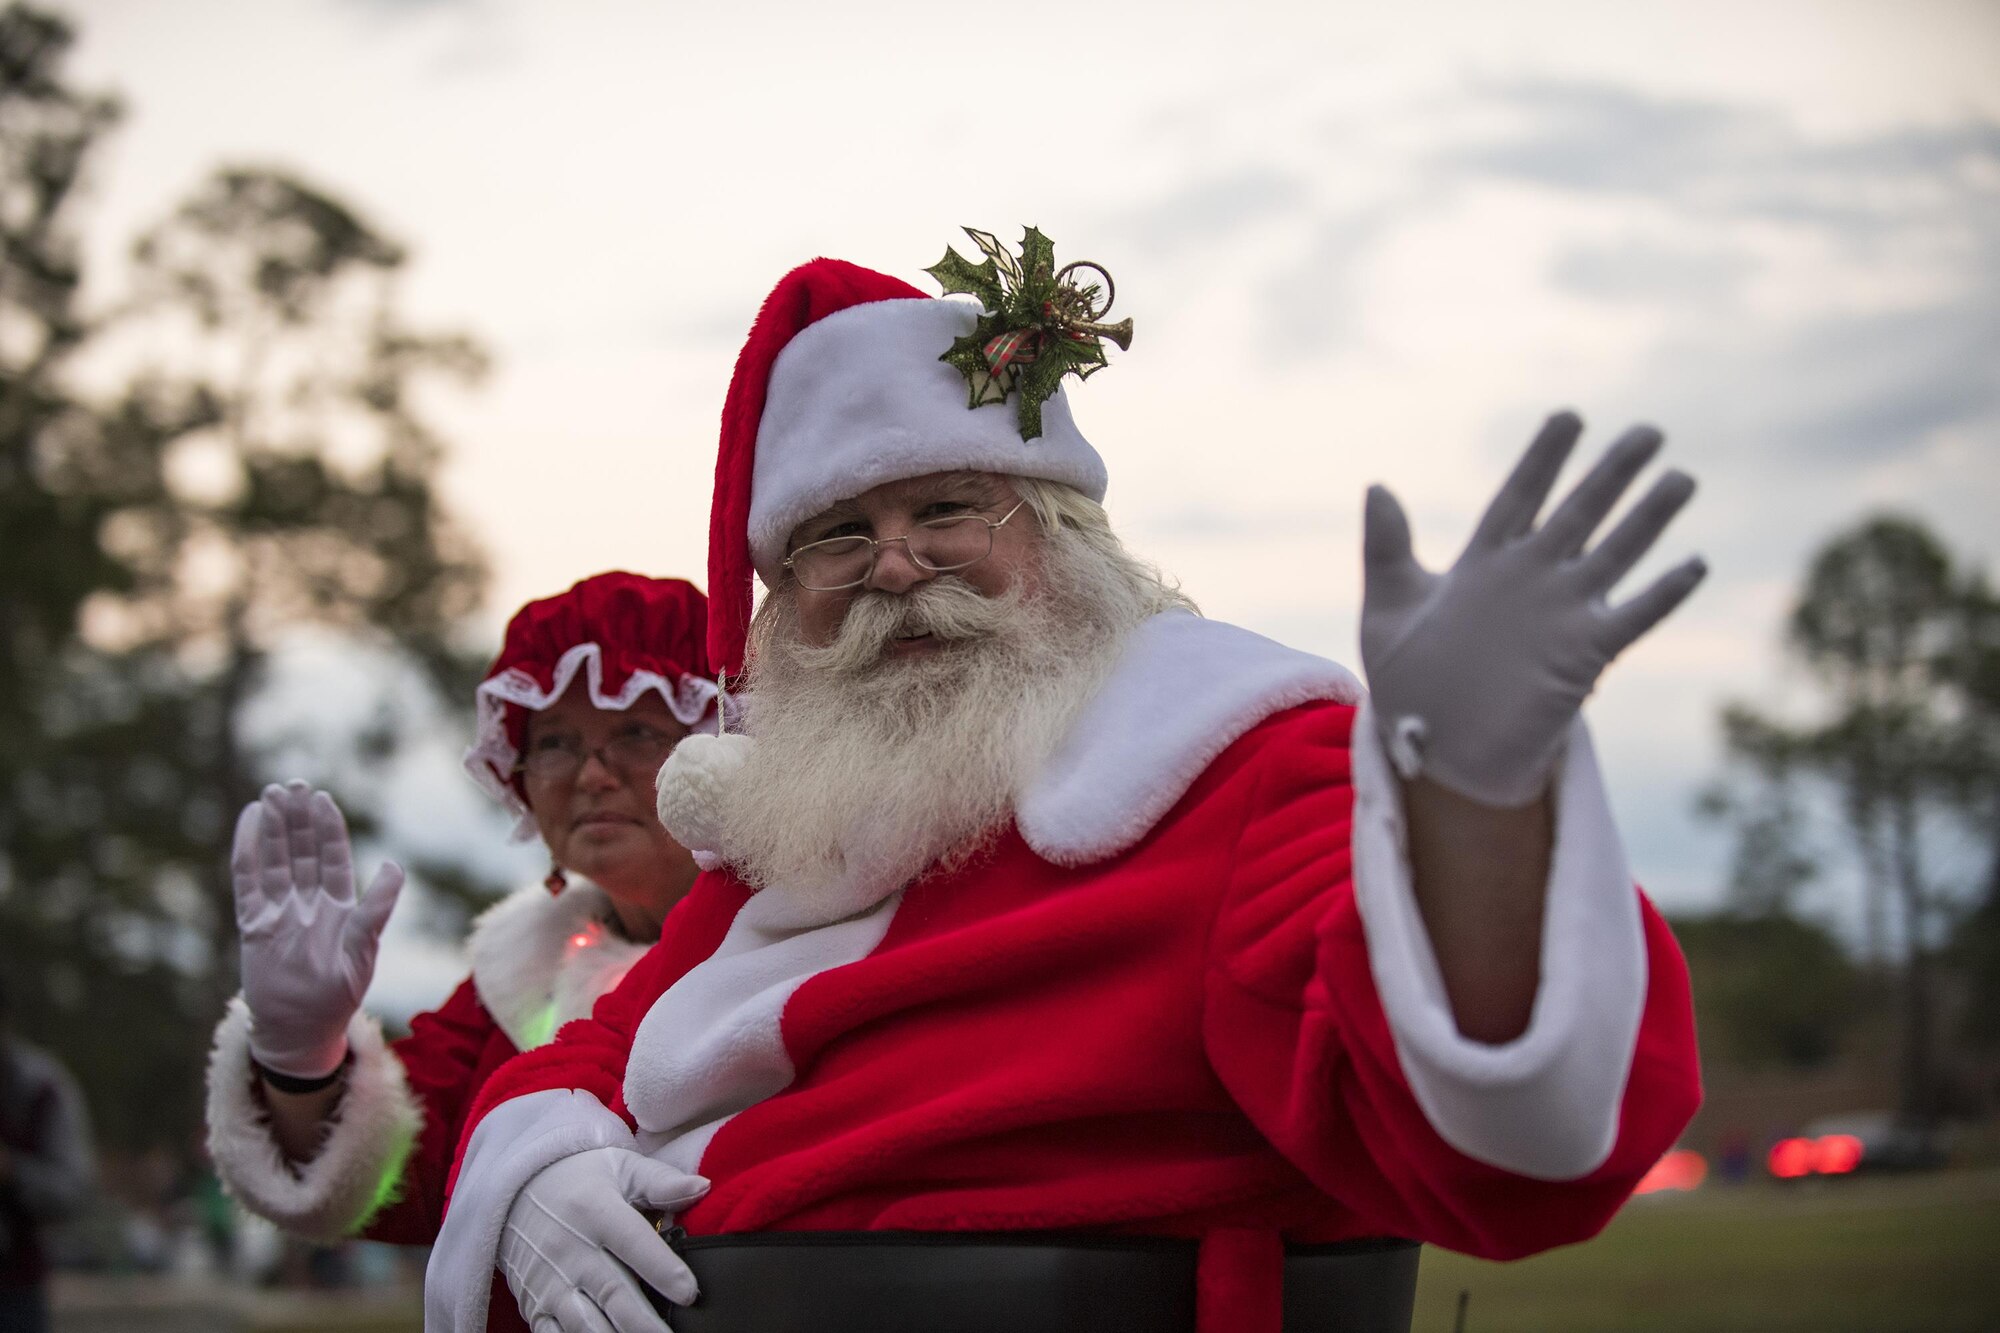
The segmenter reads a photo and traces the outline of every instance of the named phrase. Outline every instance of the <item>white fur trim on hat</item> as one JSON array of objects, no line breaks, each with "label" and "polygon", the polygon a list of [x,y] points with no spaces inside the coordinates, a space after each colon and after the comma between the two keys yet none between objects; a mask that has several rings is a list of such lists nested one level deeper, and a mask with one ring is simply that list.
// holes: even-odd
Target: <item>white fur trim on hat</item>
[{"label": "white fur trim on hat", "polygon": [[597,884],[573,877],[559,895],[538,884],[519,889],[483,912],[473,925],[467,943],[475,989],[482,1004],[518,1049],[527,1050],[548,1042],[565,1022],[588,1016],[598,999],[610,991],[651,945],[622,939],[608,925],[613,909],[609,895]]},{"label": "white fur trim on hat", "polygon": [[251,1018],[247,1005],[237,996],[217,1029],[208,1069],[207,1111],[208,1147],[221,1182],[245,1207],[289,1232],[308,1239],[333,1242],[356,1233],[394,1197],[394,1185],[422,1126],[422,1108],[409,1090],[401,1062],[388,1047],[374,1018],[357,1012],[346,1033],[353,1059],[345,1074],[345,1085],[319,1152],[308,1162],[291,1163],[273,1136],[267,1107],[256,1089],[249,1045]]},{"label": "white fur trim on hat", "polygon": [[968,384],[960,371],[937,360],[957,338],[972,331],[979,313],[969,302],[940,299],[898,299],[855,305],[819,320],[793,337],[774,361],[756,443],[748,535],[754,567],[768,586],[778,578],[786,539],[797,524],[833,503],[883,483],[932,473],[964,470],[1034,477],[1067,484],[1100,501],[1108,481],[1102,459],[1078,431],[1061,390],[1042,406],[1043,435],[1025,442],[1019,433],[1015,400],[968,409]]},{"label": "white fur trim on hat", "polygon": [[533,711],[543,711],[567,692],[580,669],[585,671],[590,700],[596,708],[609,711],[626,711],[647,691],[657,692],[677,720],[698,732],[716,731],[715,706],[717,683],[685,674],[676,682],[652,671],[634,670],[615,695],[604,690],[601,647],[593,641],[570,647],[557,662],[551,685],[545,690],[530,673],[514,667],[482,681],[476,690],[476,726],[474,739],[463,756],[463,765],[475,782],[516,816],[513,839],[525,842],[538,834],[532,815],[518,795],[500,775],[511,771],[519,756],[506,731],[506,705],[515,704]]}]

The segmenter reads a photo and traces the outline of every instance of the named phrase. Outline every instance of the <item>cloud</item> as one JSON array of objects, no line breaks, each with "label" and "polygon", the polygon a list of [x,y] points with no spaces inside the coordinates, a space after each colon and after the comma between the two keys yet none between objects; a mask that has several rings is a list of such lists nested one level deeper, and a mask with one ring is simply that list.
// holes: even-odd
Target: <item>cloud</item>
[{"label": "cloud", "polygon": [[[1598,211],[1630,205],[1633,232],[1607,236],[1585,216],[1552,262],[1548,278],[1559,291],[1611,303],[1712,312],[1743,297],[1768,261],[1769,231],[1793,230],[1849,262],[1906,268],[1956,231],[1972,288],[2000,278],[2000,243],[1980,221],[2000,200],[2000,124],[1976,120],[1831,140],[1809,138],[1781,113],[1762,107],[1710,100],[1653,96],[1631,88],[1578,81],[1534,80],[1473,84],[1458,98],[1410,109],[1396,133],[1416,138],[1395,169],[1356,169],[1357,144],[1338,135],[1301,160],[1265,161],[1188,175],[1113,221],[1131,240],[1167,255],[1235,248],[1264,351],[1289,359],[1332,352],[1357,339],[1365,317],[1357,280],[1381,245],[1413,220],[1441,217],[1493,186],[1526,186]],[[1967,304],[1955,293],[1940,296],[1935,320],[1882,318],[1883,335],[1935,337],[1952,349],[1984,333],[1943,310]]]},{"label": "cloud", "polygon": [[1493,87],[1478,96],[1494,113],[1480,122],[1497,127],[1490,142],[1446,146],[1437,155],[1438,170],[1448,173],[1490,174],[1567,190],[1620,193],[1654,199],[1696,200],[1719,164],[1761,164],[1782,153],[1790,137],[1784,120],[1769,112],[1698,101],[1652,98],[1624,87],[1563,82],[1525,82]]},{"label": "cloud", "polygon": [[1557,258],[1548,276],[1557,287],[1581,295],[1614,302],[1716,303],[1732,299],[1756,267],[1755,260],[1739,251],[1711,245],[1671,245],[1648,239],[1631,237],[1610,243],[1584,243],[1567,248]]},{"label": "cloud", "polygon": [[423,35],[418,47],[426,70],[434,78],[446,80],[487,76],[519,63],[524,53],[509,30],[510,24],[492,0],[333,0],[338,9],[354,16],[371,37],[404,38],[413,31]]},{"label": "cloud", "polygon": [[[1605,302],[1657,306],[1669,323],[1660,347],[1630,372],[1648,396],[1700,405],[1720,400],[1766,459],[1779,463],[1853,461],[1898,453],[1944,430],[1991,422],[2000,402],[2000,124],[1972,121],[1950,126],[1906,128],[1836,141],[1810,141],[1776,113],[1752,107],[1650,97],[1626,88],[1533,82],[1489,90],[1497,130],[1482,143],[1440,150],[1437,170],[1540,186],[1556,193],[1634,205],[1626,234],[1575,240],[1558,251],[1548,276],[1562,290]],[[1752,290],[1761,282],[1783,293],[1758,307]]]},{"label": "cloud", "polygon": [[1263,345],[1271,356],[1288,360],[1318,355],[1339,346],[1357,332],[1358,301],[1353,279],[1375,242],[1418,207],[1415,197],[1401,197],[1349,212],[1321,217],[1312,229],[1307,245],[1295,259],[1272,270],[1262,282],[1258,295],[1263,317]]},{"label": "cloud", "polygon": [[1849,140],[1809,140],[1782,115],[1760,107],[1649,96],[1625,87],[1564,82],[1524,82],[1489,87],[1477,96],[1490,111],[1476,122],[1496,127],[1479,143],[1447,145],[1436,152],[1434,169],[1447,176],[1492,177],[1540,185],[1553,190],[1665,203],[1691,215],[1806,224],[1867,241],[1927,224],[1927,206],[1950,213],[1993,204],[1995,171],[2000,171],[2000,124],[1976,119],[1948,126],[1902,128]]},{"label": "cloud", "polygon": [[2000,283],[1988,283],[1984,298],[1854,319],[1823,321],[1806,328],[1759,364],[1740,368],[1779,389],[1772,444],[1786,454],[1849,458],[1900,452],[1943,429],[1985,421],[2000,410]]},{"label": "cloud", "polygon": [[390,20],[402,19],[451,10],[469,10],[483,8],[486,0],[339,0],[344,7]]},{"label": "cloud", "polygon": [[1311,191],[1305,180],[1267,165],[1251,164],[1177,184],[1170,191],[1115,220],[1111,224],[1139,244],[1168,252],[1193,247],[1211,249],[1247,227],[1269,219],[1300,214],[1310,205]]},{"label": "cloud", "polygon": [[1143,517],[1134,522],[1134,531],[1156,540],[1239,542],[1288,540],[1337,530],[1340,518],[1327,508],[1260,509],[1255,511],[1205,504],[1194,504],[1156,515]]}]

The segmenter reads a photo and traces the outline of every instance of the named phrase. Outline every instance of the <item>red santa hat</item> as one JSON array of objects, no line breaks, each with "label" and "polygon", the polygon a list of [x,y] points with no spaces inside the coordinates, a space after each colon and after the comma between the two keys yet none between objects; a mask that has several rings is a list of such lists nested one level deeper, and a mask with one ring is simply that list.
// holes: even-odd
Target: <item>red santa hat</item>
[{"label": "red santa hat", "polygon": [[714,731],[717,688],[710,676],[704,645],[708,602],[690,582],[612,571],[582,580],[561,594],[527,603],[509,621],[500,653],[476,691],[476,731],[463,763],[476,782],[517,815],[516,838],[531,838],[536,832],[515,767],[525,738],[527,712],[544,710],[566,693],[583,671],[590,701],[599,710],[626,711],[647,691],[656,692],[679,721],[697,731]]},{"label": "red santa hat", "polygon": [[833,503],[886,482],[943,471],[967,470],[1033,477],[1065,483],[1100,501],[1108,484],[1103,461],[1078,430],[1060,389],[1042,406],[1042,434],[1024,441],[1012,399],[969,409],[966,377],[938,358],[975,327],[981,307],[970,301],[930,297],[898,279],[842,261],[819,257],[787,273],[765,300],[736,363],[723,414],[711,518],[707,654],[715,667],[733,675],[741,670],[752,601],[751,572],[773,587],[781,574],[787,537],[797,524]]}]

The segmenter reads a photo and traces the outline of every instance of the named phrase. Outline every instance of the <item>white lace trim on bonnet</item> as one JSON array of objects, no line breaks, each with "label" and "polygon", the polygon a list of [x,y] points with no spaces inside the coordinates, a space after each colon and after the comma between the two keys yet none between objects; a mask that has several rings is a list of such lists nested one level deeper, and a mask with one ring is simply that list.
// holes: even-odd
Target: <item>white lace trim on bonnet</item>
[{"label": "white lace trim on bonnet", "polygon": [[520,755],[506,733],[506,708],[509,703],[540,712],[565,694],[580,669],[586,669],[590,700],[597,709],[627,711],[647,690],[657,692],[677,720],[699,733],[716,732],[715,703],[718,693],[716,683],[685,674],[676,682],[652,671],[634,669],[617,694],[607,694],[603,685],[602,651],[596,642],[585,642],[567,650],[557,664],[550,687],[544,690],[528,672],[513,667],[482,682],[476,689],[476,727],[474,739],[464,754],[463,765],[476,783],[517,817],[512,836],[517,842],[532,839],[538,832],[533,816],[503,775],[511,773]]}]

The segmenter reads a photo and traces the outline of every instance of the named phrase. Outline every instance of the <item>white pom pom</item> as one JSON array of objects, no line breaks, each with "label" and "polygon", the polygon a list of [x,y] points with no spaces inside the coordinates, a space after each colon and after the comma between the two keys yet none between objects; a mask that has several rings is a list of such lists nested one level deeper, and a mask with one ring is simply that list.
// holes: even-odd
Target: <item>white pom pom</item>
[{"label": "white pom pom", "polygon": [[720,822],[723,797],[728,784],[746,761],[752,742],[747,736],[694,734],[680,741],[659,772],[656,788],[657,812],[662,824],[673,838],[689,851],[710,852],[720,851]]}]

